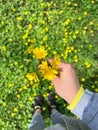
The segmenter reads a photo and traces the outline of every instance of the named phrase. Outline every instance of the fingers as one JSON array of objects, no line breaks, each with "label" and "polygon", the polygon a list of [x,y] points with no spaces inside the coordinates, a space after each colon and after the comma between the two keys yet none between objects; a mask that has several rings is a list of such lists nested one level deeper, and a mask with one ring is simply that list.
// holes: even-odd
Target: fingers
[{"label": "fingers", "polygon": [[[62,60],[61,61],[60,59],[61,63],[57,65],[61,68],[62,68],[62,65],[66,63]],[[51,64],[54,60],[54,58],[49,58],[48,61],[49,64],[51,65]]]},{"label": "fingers", "polygon": [[[67,64],[71,65],[63,60],[59,60],[61,61],[61,63],[57,65],[62,68],[64,65],[69,65]],[[50,64],[54,61],[54,58],[49,58],[48,61]]]},{"label": "fingers", "polygon": [[54,61],[54,58],[49,58],[48,61],[50,64]]}]

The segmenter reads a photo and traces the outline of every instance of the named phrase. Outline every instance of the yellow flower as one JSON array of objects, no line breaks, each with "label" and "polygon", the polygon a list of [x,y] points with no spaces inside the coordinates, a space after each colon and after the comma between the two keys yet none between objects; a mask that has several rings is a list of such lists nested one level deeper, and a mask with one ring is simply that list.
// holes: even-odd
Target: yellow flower
[{"label": "yellow flower", "polygon": [[5,108],[7,106],[6,102],[3,102],[2,104]]},{"label": "yellow flower", "polygon": [[18,94],[15,96],[18,98],[20,98],[20,95]]},{"label": "yellow flower", "polygon": [[18,110],[15,106],[14,111],[15,112],[19,111]]},{"label": "yellow flower", "polygon": [[40,22],[43,24],[45,24],[45,21],[43,20]]},{"label": "yellow flower", "polygon": [[18,21],[22,21],[24,19],[20,16],[16,18]]},{"label": "yellow flower", "polygon": [[74,62],[78,62],[78,56],[76,54],[74,57]]},{"label": "yellow flower", "polygon": [[71,5],[71,2],[67,2],[67,5]]},{"label": "yellow flower", "polygon": [[52,90],[53,86],[51,85],[47,87],[49,88],[47,89]]},{"label": "yellow flower", "polygon": [[16,60],[15,65],[18,65],[18,62]]},{"label": "yellow flower", "polygon": [[1,21],[1,24],[4,25],[5,24],[4,21]]},{"label": "yellow flower", "polygon": [[48,69],[48,65],[47,61],[42,61],[42,64],[40,66],[41,69]]},{"label": "yellow flower", "polygon": [[95,92],[98,92],[98,88],[95,88]]},{"label": "yellow flower", "polygon": [[12,9],[14,13],[16,10],[15,8]]},{"label": "yellow flower", "polygon": [[44,5],[44,3],[42,3],[39,5],[43,7]]},{"label": "yellow flower", "polygon": [[24,89],[21,88],[19,88],[18,91],[20,92]]},{"label": "yellow flower", "polygon": [[34,97],[38,96],[37,95],[36,91],[35,93],[34,91]]},{"label": "yellow flower", "polygon": [[8,33],[8,29],[6,29],[5,32]]},{"label": "yellow flower", "polygon": [[58,53],[55,51],[53,51],[53,54],[56,55]]},{"label": "yellow flower", "polygon": [[85,62],[86,68],[90,68],[91,66],[92,65],[88,62]]},{"label": "yellow flower", "polygon": [[79,57],[76,55],[75,54],[74,59],[77,59]]},{"label": "yellow flower", "polygon": [[4,45],[3,44],[2,49],[5,53],[6,49],[6,46]]},{"label": "yellow flower", "polygon": [[95,88],[95,86],[93,85],[90,87]]},{"label": "yellow flower", "polygon": [[25,53],[29,53],[33,52],[33,44],[31,44],[25,52]]},{"label": "yellow flower", "polygon": [[85,67],[88,68],[92,67],[91,66],[91,64],[89,64]]},{"label": "yellow flower", "polygon": [[85,10],[84,15],[86,16],[88,14]]},{"label": "yellow flower", "polygon": [[56,95],[55,94],[55,98],[58,99],[58,96]]},{"label": "yellow flower", "polygon": [[40,70],[39,70],[42,74],[45,80],[46,79],[51,80],[56,77],[56,76],[58,73],[58,69],[59,69],[58,65],[60,62],[58,58],[57,57],[55,58],[54,59],[53,61],[50,66],[47,61],[42,61],[42,64],[40,66]]},{"label": "yellow flower", "polygon": [[24,67],[22,64],[21,66],[19,66],[20,69]]},{"label": "yellow flower", "polygon": [[[46,79],[51,80],[52,77],[54,77],[54,75],[51,71],[51,67],[49,67],[47,61],[42,61],[42,64],[40,66],[40,70],[39,70],[42,74],[45,80]],[[51,77],[51,75],[52,75],[52,76]]]},{"label": "yellow flower", "polygon": [[8,41],[11,42],[14,40],[11,38],[9,38]]},{"label": "yellow flower", "polygon": [[30,81],[30,85],[33,85],[33,81]]},{"label": "yellow flower", "polygon": [[52,68],[57,69],[59,69],[59,66],[58,66],[61,62],[59,56],[58,58],[57,56],[53,58],[55,59],[51,62]]},{"label": "yellow flower", "polygon": [[92,30],[90,30],[90,33],[94,33],[94,31]]},{"label": "yellow flower", "polygon": [[50,13],[47,11],[44,13],[47,15]]},{"label": "yellow flower", "polygon": [[46,109],[46,107],[42,107],[42,110],[45,111]]},{"label": "yellow flower", "polygon": [[34,44],[36,42],[36,38],[33,38],[32,41]]},{"label": "yellow flower", "polygon": [[54,7],[55,6],[58,4],[54,3]]},{"label": "yellow flower", "polygon": [[38,77],[36,73],[29,73],[25,76],[29,79],[28,80],[32,81],[30,80],[35,80],[33,81],[37,82],[39,81]]},{"label": "yellow flower", "polygon": [[28,33],[26,33],[21,37],[24,39],[26,39],[28,37]]},{"label": "yellow flower", "polygon": [[60,14],[61,14],[65,11],[62,10],[60,10]]},{"label": "yellow flower", "polygon": [[74,62],[78,62],[78,59],[74,59]]},{"label": "yellow flower", "polygon": [[13,63],[10,63],[10,66],[13,67]]},{"label": "yellow flower", "polygon": [[81,78],[81,81],[84,82],[85,82],[86,79],[85,78]]},{"label": "yellow flower", "polygon": [[47,96],[47,94],[44,93],[43,96],[45,99]]},{"label": "yellow flower", "polygon": [[74,49],[74,47],[71,47],[72,52]]},{"label": "yellow flower", "polygon": [[34,54],[37,59],[42,59],[46,57],[47,55],[47,51],[43,48],[45,47],[36,47],[33,51]]},{"label": "yellow flower", "polygon": [[92,4],[96,3],[94,2],[96,1],[92,0]]},{"label": "yellow flower", "polygon": [[14,85],[10,83],[8,85],[9,89],[10,88]]},{"label": "yellow flower", "polygon": [[15,113],[11,113],[11,116],[14,117],[15,115]]},{"label": "yellow flower", "polygon": [[77,30],[76,29],[75,34],[78,34],[80,32]]},{"label": "yellow flower", "polygon": [[78,17],[79,22],[82,18],[80,17]]},{"label": "yellow flower", "polygon": [[70,19],[68,19],[65,21],[65,25],[68,25],[70,23]]},{"label": "yellow flower", "polygon": [[28,26],[28,30],[29,28],[31,31],[32,27],[32,24],[29,24]]},{"label": "yellow flower", "polygon": [[92,20],[89,24],[89,25],[93,25],[94,24]]},{"label": "yellow flower", "polygon": [[76,39],[76,35],[73,35],[73,39]]},{"label": "yellow flower", "polygon": [[45,29],[46,32],[49,30],[47,26]]},{"label": "yellow flower", "polygon": [[74,52],[76,53],[77,51],[75,48]]},{"label": "yellow flower", "polygon": [[52,6],[51,5],[51,3],[48,3],[48,7]]},{"label": "yellow flower", "polygon": [[26,84],[24,87],[23,85],[23,89],[27,89],[27,88]]},{"label": "yellow flower", "polygon": [[31,97],[28,99],[31,101],[33,101],[33,98]]},{"label": "yellow flower", "polygon": [[87,26],[86,27],[85,25],[84,30],[87,30]]},{"label": "yellow flower", "polygon": [[48,37],[46,36],[44,36],[43,39],[43,41],[46,41]]},{"label": "yellow flower", "polygon": [[91,45],[89,45],[89,48],[92,49],[94,47]]},{"label": "yellow flower", "polygon": [[24,15],[28,15],[28,11],[26,11],[25,10]]},{"label": "yellow flower", "polygon": [[58,73],[59,72],[54,69],[50,69],[50,68],[47,70],[40,70],[40,73],[41,71],[44,78],[45,79],[51,80],[55,78]]},{"label": "yellow flower", "polygon": [[76,3],[74,3],[75,8],[77,6],[79,5]]}]

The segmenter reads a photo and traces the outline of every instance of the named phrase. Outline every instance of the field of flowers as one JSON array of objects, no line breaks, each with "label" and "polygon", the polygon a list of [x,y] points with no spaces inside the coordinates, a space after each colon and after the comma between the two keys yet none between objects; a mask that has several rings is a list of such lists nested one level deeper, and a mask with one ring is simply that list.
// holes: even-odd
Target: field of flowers
[{"label": "field of flowers", "polygon": [[[47,102],[47,97],[50,91],[54,91],[53,85],[50,80],[53,78],[56,72],[52,71],[47,72],[43,70],[39,70],[39,64],[41,64],[41,68],[46,70],[47,64],[46,59],[54,56],[57,61],[58,57],[62,59],[67,62],[72,63],[76,68],[80,83],[84,88],[87,88],[93,91],[98,92],[98,0],[12,0],[0,0],[0,130],[27,130],[32,114],[31,115],[32,108],[31,106],[33,102],[36,95],[40,92],[44,97]],[[66,107],[67,105],[61,98],[56,95],[57,100],[59,104],[60,108],[59,108],[62,113],[70,114]],[[48,124],[49,116],[46,110],[47,106],[46,101],[43,105],[44,117],[47,126]]]}]

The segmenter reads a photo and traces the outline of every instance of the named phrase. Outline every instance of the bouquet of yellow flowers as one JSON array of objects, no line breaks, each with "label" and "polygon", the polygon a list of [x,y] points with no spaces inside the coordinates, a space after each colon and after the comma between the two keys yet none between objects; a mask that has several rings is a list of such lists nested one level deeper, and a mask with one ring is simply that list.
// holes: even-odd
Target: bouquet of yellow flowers
[{"label": "bouquet of yellow flowers", "polygon": [[42,61],[42,63],[40,65],[40,70],[39,70],[42,74],[45,80],[46,79],[50,80],[54,79],[58,74],[59,76],[59,69],[60,71],[59,65],[61,62],[59,57],[54,57],[54,59],[50,62],[47,60]]}]

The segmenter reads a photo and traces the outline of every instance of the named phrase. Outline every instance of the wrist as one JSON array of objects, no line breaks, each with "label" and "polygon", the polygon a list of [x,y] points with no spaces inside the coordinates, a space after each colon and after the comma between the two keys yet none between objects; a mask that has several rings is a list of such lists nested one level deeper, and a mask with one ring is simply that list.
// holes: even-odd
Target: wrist
[{"label": "wrist", "polygon": [[85,88],[81,87],[78,92],[74,98],[70,104],[69,102],[70,106],[69,104],[68,109],[72,111],[75,107],[76,105],[79,101],[83,95],[84,93],[84,89]]},{"label": "wrist", "polygon": [[78,89],[74,89],[74,88],[70,90],[71,89],[67,90],[66,89],[66,93],[64,93],[64,98],[63,99],[69,104],[71,104],[74,99],[78,93],[80,89],[80,87],[76,88]]}]

